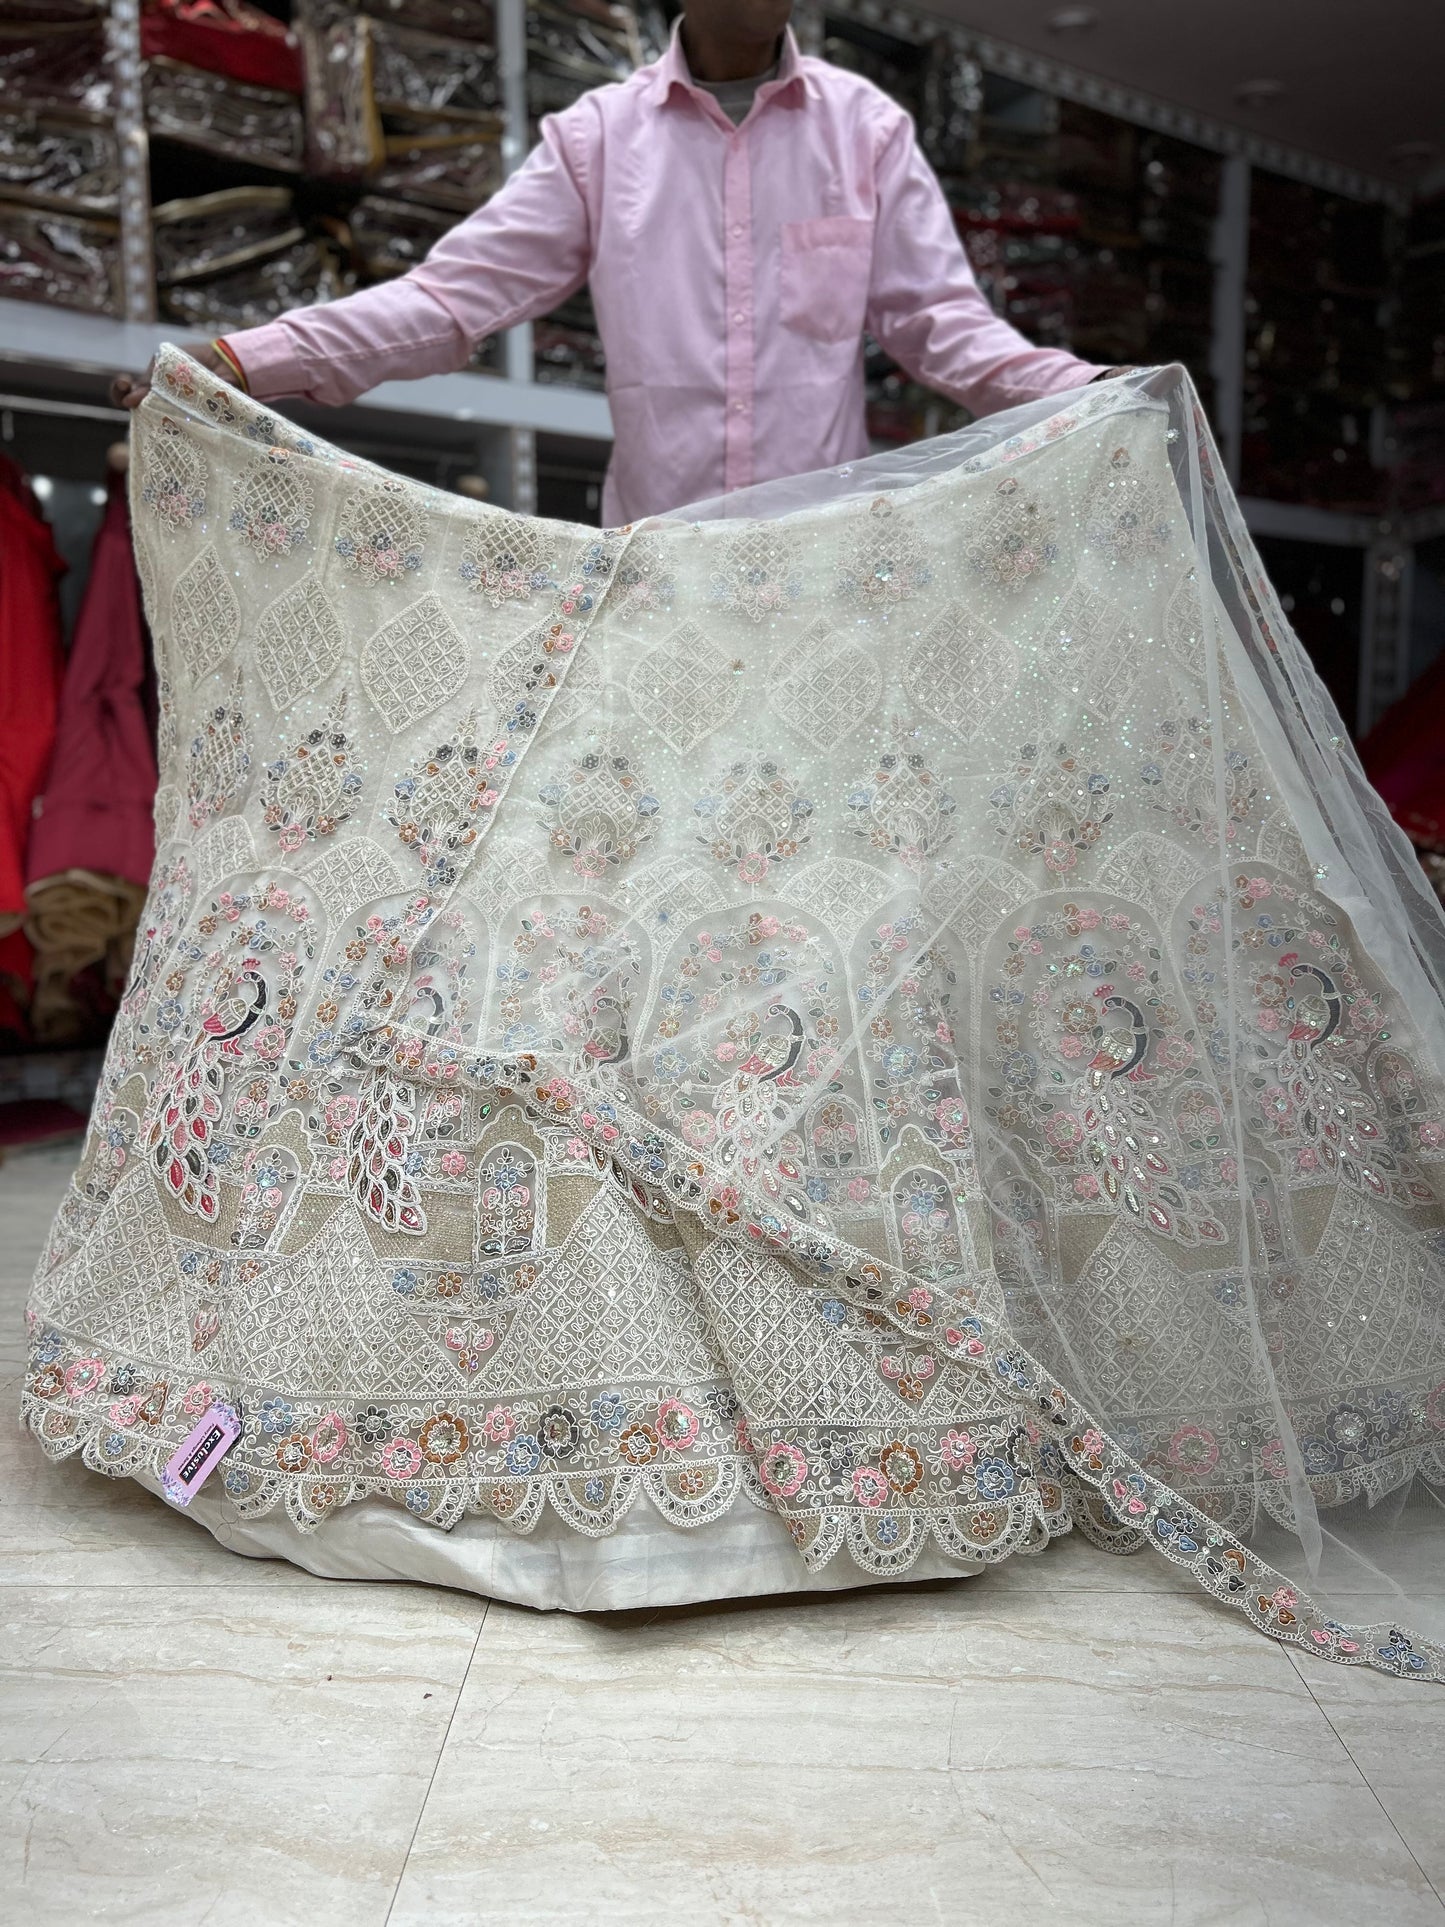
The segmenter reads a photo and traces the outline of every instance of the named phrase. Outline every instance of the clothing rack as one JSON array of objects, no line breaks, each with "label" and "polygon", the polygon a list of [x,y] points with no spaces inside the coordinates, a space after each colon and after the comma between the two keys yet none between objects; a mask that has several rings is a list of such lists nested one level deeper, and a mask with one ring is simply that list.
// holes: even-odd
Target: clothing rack
[{"label": "clothing rack", "polygon": [[6,418],[17,413],[43,417],[96,420],[124,424],[130,420],[128,411],[87,403],[71,402],[43,397],[0,393],[0,439],[7,441],[13,438]]},{"label": "clothing rack", "polygon": [[81,418],[125,422],[129,420],[129,411],[92,404],[67,402],[43,397],[0,393],[0,411],[58,417]]}]

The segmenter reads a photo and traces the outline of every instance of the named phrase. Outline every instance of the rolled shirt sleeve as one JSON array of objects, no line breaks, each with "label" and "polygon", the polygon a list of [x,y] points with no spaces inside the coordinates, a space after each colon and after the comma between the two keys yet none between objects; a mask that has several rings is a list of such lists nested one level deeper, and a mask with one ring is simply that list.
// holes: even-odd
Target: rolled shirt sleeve
[{"label": "rolled shirt sleeve", "polygon": [[899,111],[886,128],[876,165],[877,222],[867,324],[882,347],[913,377],[955,398],[979,416],[1092,381],[1104,370],[1065,351],[1036,346],[992,311],[978,286],[938,180],[916,145],[911,121]]},{"label": "rolled shirt sleeve", "polygon": [[521,168],[487,203],[448,232],[417,267],[391,282],[328,303],[294,311],[265,326],[224,336],[245,373],[251,394],[263,399],[293,396],[328,405],[344,404],[382,381],[457,370],[465,365],[480,339],[554,308],[584,283],[589,267],[589,219],[584,191],[588,117],[573,109],[543,121],[541,141]]}]

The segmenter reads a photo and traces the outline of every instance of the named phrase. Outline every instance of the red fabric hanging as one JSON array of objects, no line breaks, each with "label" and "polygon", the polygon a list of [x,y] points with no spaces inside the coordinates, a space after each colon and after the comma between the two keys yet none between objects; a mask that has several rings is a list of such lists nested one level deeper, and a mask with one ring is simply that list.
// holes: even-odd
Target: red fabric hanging
[{"label": "red fabric hanging", "polygon": [[151,0],[141,19],[142,54],[147,58],[165,57],[242,82],[299,94],[303,85],[302,57],[298,42],[282,23],[243,0]]},{"label": "red fabric hanging", "polygon": [[145,889],[154,855],[152,812],[158,777],[152,738],[144,707],[148,649],[132,546],[124,476],[110,475],[107,504],[95,542],[64,681],[53,757],[32,833],[26,875],[30,884],[69,870],[82,869],[124,879]]},{"label": "red fabric hanging", "polygon": [[1407,835],[1422,849],[1445,853],[1445,658],[1444,654],[1411,687],[1404,697],[1389,709],[1360,745],[1360,755],[1368,776]]},{"label": "red fabric hanging", "polygon": [[55,546],[52,533],[19,468],[0,455],[0,936],[15,928],[26,909],[24,888],[33,806],[50,764],[64,664],[57,589],[66,565]]}]

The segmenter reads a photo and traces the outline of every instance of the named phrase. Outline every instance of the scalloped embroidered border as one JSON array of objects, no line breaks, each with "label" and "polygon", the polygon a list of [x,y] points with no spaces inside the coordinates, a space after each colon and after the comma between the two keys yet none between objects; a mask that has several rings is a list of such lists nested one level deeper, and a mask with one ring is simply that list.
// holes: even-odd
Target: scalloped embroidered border
[{"label": "scalloped embroidered border", "polygon": [[[445,1479],[400,1486],[383,1480],[327,1481],[324,1476],[278,1474],[227,1495],[241,1517],[256,1518],[282,1507],[298,1530],[310,1532],[343,1506],[375,1497],[406,1506],[428,1525],[450,1531],[465,1515],[488,1515],[518,1537],[531,1534],[547,1506],[564,1525],[586,1537],[601,1538],[615,1531],[643,1493],[670,1524],[692,1531],[723,1518],[741,1496],[763,1511],[777,1511],[749,1458],[710,1461],[706,1488],[693,1497],[679,1492],[687,1468],[572,1475],[556,1472],[513,1479]],[[1036,1554],[1079,1524],[1085,1535],[1119,1553],[1142,1550],[1144,1536],[1132,1530],[1106,1532],[1056,1485],[1057,1507],[1045,1512],[1037,1485],[993,1506],[905,1512],[834,1507],[790,1516],[785,1521],[808,1570],[820,1571],[845,1547],[854,1564],[874,1578],[901,1577],[930,1543],[961,1566],[999,1563],[1016,1554]],[[79,1453],[87,1467],[113,1479],[147,1473],[155,1480],[188,1424],[161,1424],[144,1439],[122,1433],[93,1415],[61,1410],[27,1391],[21,1413],[50,1458],[59,1461]],[[606,1503],[589,1500],[585,1488],[593,1483],[607,1487]],[[415,1502],[423,1494],[428,1502],[423,1512]]]}]

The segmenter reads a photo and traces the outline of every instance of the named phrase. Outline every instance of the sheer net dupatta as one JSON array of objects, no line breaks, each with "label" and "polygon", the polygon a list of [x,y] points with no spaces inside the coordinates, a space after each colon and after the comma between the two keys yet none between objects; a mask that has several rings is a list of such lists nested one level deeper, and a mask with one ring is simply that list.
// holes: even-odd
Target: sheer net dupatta
[{"label": "sheer net dupatta", "polygon": [[[961,737],[956,753],[979,783],[966,862],[947,852],[921,891],[927,944],[957,946],[981,906],[979,854],[1005,858],[1013,905],[982,945],[968,1050],[956,1042],[950,1067],[967,1108],[973,1163],[1006,1330],[1086,1403],[1111,1451],[1130,1457],[1099,1488],[1111,1532],[1143,1519],[1142,1533],[1267,1627],[1323,1653],[1437,1678],[1445,1626],[1445,1413],[1441,1203],[1445,923],[1412,850],[1367,782],[1338,715],[1268,585],[1187,374],[1165,367],[975,425],[958,436],[698,506],[690,518],[788,517],[870,496],[874,516],[976,475],[978,509],[993,488],[995,543],[959,537],[972,577],[958,599],[977,617],[980,587],[1007,587],[961,662],[935,632],[914,656],[922,704]],[[1047,523],[1054,480],[1064,469],[1071,556]],[[1282,1570],[1248,1577],[1220,1525]],[[871,593],[884,605],[898,592],[891,552]],[[1151,1474],[1186,1503],[1156,1499]],[[932,909],[950,871],[954,903]],[[975,679],[950,714],[948,691]]]},{"label": "sheer net dupatta", "polygon": [[[410,1508],[440,1525],[487,1506],[524,1527],[543,1497],[591,1531],[632,1471],[686,1524],[723,1475],[784,1518],[809,1565],[847,1549],[869,1572],[906,1572],[929,1539],[965,1562],[1033,1548],[1074,1525],[1119,1551],[1154,1547],[1278,1639],[1415,1678],[1440,1677],[1439,1527],[1428,1487],[1445,1477],[1440,1215],[1445,929],[1266,585],[1183,372],[1160,369],[1019,410],[927,445],[607,534],[509,517],[400,482],[304,438],[172,352],[140,417],[136,521],[173,720],[153,904],[97,1115],[119,1133],[120,1166],[94,1152],[36,1305],[41,1336],[31,1420],[54,1445],[125,1470],[145,1424],[67,1348],[93,1314],[64,1269],[119,1213],[159,1266],[165,1237],[234,1248],[251,1281],[208,1247],[135,1317],[178,1385],[213,1341],[254,1424],[236,1453],[236,1503],[287,1506],[299,1523],[391,1482]],[[542,1171],[603,1179],[659,1248],[681,1241],[723,1386],[712,1423],[694,1386],[663,1386],[608,1470],[568,1482],[608,1388],[565,1384],[529,1442],[491,1437],[481,1392],[395,1437],[367,1436],[368,1374],[414,1375],[416,1403],[454,1336],[485,1383],[488,1345],[561,1343],[518,1296],[480,1332],[468,1295],[532,1248]],[[337,1410],[270,1390],[239,1302],[302,1279]],[[475,1168],[426,1135],[447,1104],[526,1111],[530,1166]],[[370,1291],[406,1300],[369,1353],[353,1342]],[[246,1190],[243,1150],[213,1160],[208,1136],[274,1153]],[[129,1172],[141,1156],[170,1231]],[[454,1276],[464,1316],[427,1297]]]}]

